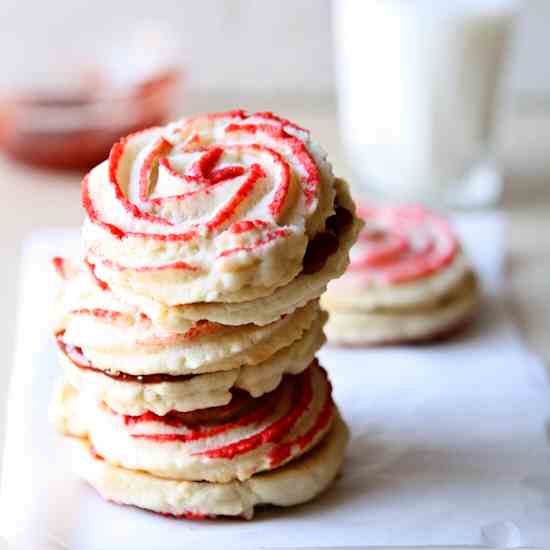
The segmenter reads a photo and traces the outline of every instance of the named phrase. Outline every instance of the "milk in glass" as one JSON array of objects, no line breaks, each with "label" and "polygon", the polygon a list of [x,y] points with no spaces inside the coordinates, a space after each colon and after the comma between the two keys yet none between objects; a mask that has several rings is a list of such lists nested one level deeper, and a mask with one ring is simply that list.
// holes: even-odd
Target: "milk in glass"
[{"label": "milk in glass", "polygon": [[334,22],[339,108],[342,137],[352,165],[361,182],[370,190],[388,197],[468,206],[496,201],[500,192],[500,178],[493,159],[492,138],[499,85],[512,22],[519,4],[510,0],[334,0]]}]

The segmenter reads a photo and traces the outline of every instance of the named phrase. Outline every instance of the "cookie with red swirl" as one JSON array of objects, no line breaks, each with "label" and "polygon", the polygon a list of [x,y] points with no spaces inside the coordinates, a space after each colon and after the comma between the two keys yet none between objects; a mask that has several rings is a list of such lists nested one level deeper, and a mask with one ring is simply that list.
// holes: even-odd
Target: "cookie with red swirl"
[{"label": "cookie with red swirl", "polygon": [[226,483],[235,480],[244,481],[260,472],[276,469],[306,453],[320,442],[330,430],[335,416],[335,411],[330,384],[325,371],[314,361],[308,369],[297,375],[287,375],[275,390],[256,399],[243,392],[237,392],[228,405],[184,413],[172,412],[162,416],[149,412],[136,416],[123,415],[111,410],[103,403],[88,399],[66,384],[61,386],[54,399],[52,414],[59,430],[65,434],[88,438],[97,453],[110,463],[132,470],[144,471],[161,478],[178,480]]},{"label": "cookie with red swirl", "polygon": [[64,438],[75,472],[86,481],[105,499],[113,503],[128,505],[152,511],[170,517],[198,520],[227,516],[252,519],[256,507],[271,505],[282,507],[294,506],[314,499],[327,489],[340,471],[349,438],[349,431],[336,411],[332,429],[313,450],[280,468],[258,474],[244,481],[234,481],[227,483],[219,483],[175,480],[157,477],[144,472],[126,469],[108,462],[95,451],[87,438],[73,436]]},{"label": "cookie with red swirl", "polygon": [[113,146],[108,160],[94,169],[83,181],[82,200],[87,215],[83,233],[90,263],[94,265],[98,277],[114,288],[169,306],[206,302],[241,303],[269,296],[304,272],[308,246],[321,233],[325,232],[327,220],[335,213],[335,179],[324,152],[312,139],[309,132],[288,121],[267,113],[246,114],[243,110],[182,119],[163,128],[154,128],[126,137]]},{"label": "cookie with red swirl", "polygon": [[330,314],[326,330],[330,342],[350,345],[370,345],[427,342],[451,335],[466,325],[475,312],[479,301],[479,291],[476,277],[461,247],[457,236],[447,220],[420,206],[411,205],[394,207],[365,206],[359,209],[359,215],[366,223],[351,253],[351,262],[344,276],[330,284],[322,299],[322,305]]}]

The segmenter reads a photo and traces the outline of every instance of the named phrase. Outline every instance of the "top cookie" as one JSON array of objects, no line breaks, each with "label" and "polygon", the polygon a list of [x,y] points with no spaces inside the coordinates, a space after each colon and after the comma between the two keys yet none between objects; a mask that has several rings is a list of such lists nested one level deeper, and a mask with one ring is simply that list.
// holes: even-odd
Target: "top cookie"
[{"label": "top cookie", "polygon": [[270,113],[247,114],[241,110],[182,119],[162,128],[152,128],[126,137],[114,145],[107,160],[88,173],[82,184],[82,199],[86,214],[83,233],[89,259],[99,278],[106,282],[169,305],[203,302],[243,302],[273,293],[275,289],[287,284],[301,272],[308,243],[324,231],[327,218],[334,214],[335,188],[331,168],[322,149],[310,138],[309,132]]}]

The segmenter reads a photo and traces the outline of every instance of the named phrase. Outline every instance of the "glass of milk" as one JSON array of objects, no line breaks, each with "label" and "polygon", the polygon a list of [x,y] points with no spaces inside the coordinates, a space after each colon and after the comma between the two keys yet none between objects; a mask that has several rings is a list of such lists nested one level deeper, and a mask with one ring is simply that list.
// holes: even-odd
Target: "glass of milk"
[{"label": "glass of milk", "polygon": [[343,142],[354,172],[363,188],[381,197],[403,201],[423,201],[439,205],[469,207],[488,205],[497,201],[501,191],[501,178],[493,154],[492,141],[500,81],[513,21],[520,3],[512,0],[334,0],[334,26],[339,115]]}]

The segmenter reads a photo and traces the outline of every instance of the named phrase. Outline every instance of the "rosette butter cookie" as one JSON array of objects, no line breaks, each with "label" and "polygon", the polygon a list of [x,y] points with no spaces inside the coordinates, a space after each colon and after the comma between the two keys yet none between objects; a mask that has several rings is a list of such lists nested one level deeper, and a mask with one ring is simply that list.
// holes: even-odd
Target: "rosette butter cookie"
[{"label": "rosette butter cookie", "polygon": [[[68,435],[87,436],[96,451],[109,462],[131,469],[145,471],[160,477],[183,480],[226,482],[236,479],[243,481],[258,472],[276,468],[308,451],[330,430],[334,415],[330,384],[325,371],[314,363],[300,375],[286,376],[276,390],[256,399],[238,391],[228,405],[184,413],[173,413],[161,416],[149,412],[136,416],[122,415],[111,410],[103,403],[87,400],[69,386],[62,387],[59,393],[57,420],[59,428]],[[71,423],[82,425],[82,429],[74,433]]]},{"label": "rosette butter cookie", "polygon": [[326,329],[329,342],[354,345],[392,344],[434,340],[453,334],[470,320],[478,305],[479,292],[476,278],[454,232],[446,220],[418,206],[398,207],[364,207],[358,212],[366,223],[352,252],[352,260],[345,275],[337,281],[333,281],[322,298],[322,305],[330,314]]},{"label": "rosette butter cookie", "polygon": [[160,416],[149,413],[135,417],[120,415],[108,409],[104,404],[88,401],[68,384],[60,384],[54,397],[52,415],[58,429],[68,437],[76,471],[106,498],[170,515],[194,518],[221,515],[238,515],[250,518],[256,505],[269,504],[287,506],[307,501],[321,493],[335,477],[341,465],[348,438],[347,430],[332,400],[331,389],[324,370],[314,363],[300,375],[287,376],[276,390],[257,400],[237,395],[230,405],[189,413]]},{"label": "rosette butter cookie", "polygon": [[71,448],[77,473],[108,499],[166,514],[192,518],[221,515],[252,516],[255,506],[266,504],[285,506],[307,501],[322,492],[335,477],[342,463],[348,432],[333,402],[331,383],[314,356],[325,340],[323,329],[327,316],[318,303],[330,280],[346,272],[350,250],[361,228],[346,183],[334,177],[325,155],[306,130],[271,113],[231,112],[187,118],[161,128],[154,128],[128,136],[113,146],[109,158],[86,176],[82,186],[85,255],[79,260],[53,259],[62,284],[56,304],[54,335],[64,376],[50,408],[53,421]]},{"label": "rosette butter cookie", "polygon": [[337,413],[332,428],[323,440],[308,453],[282,467],[255,475],[245,481],[235,481],[224,483],[181,481],[156,477],[141,471],[129,470],[108,462],[95,452],[86,438],[67,437],[65,442],[70,452],[74,470],[108,501],[137,507],[156,512],[166,516],[196,520],[221,516],[236,516],[251,520],[255,507],[269,505],[284,507],[296,505],[312,500],[326,490],[336,477],[341,467],[349,437],[348,428]]},{"label": "rosette butter cookie", "polygon": [[98,276],[109,284],[167,305],[207,302],[243,302],[270,295],[278,288],[287,284],[301,272],[308,243],[325,228],[327,219],[334,213],[335,188],[331,168],[319,146],[312,141],[308,132],[289,122],[268,113],[249,115],[240,111],[184,119],[163,128],[155,128],[128,136],[113,146],[108,160],[93,170],[83,182],[83,202],[87,215],[83,233],[90,261],[95,265]]}]

